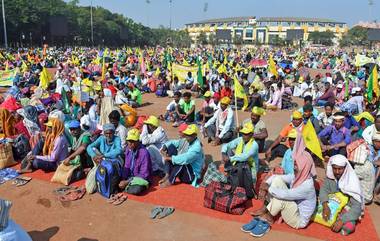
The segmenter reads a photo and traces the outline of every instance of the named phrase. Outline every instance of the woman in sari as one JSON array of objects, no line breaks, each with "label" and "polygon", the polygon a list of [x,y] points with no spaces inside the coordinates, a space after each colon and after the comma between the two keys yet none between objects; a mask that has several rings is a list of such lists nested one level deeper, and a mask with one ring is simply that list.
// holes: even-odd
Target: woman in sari
[{"label": "woman in sari", "polygon": [[26,129],[27,129],[28,135],[29,140],[32,148],[35,146],[38,141],[40,137],[40,132],[41,130],[39,124],[38,117],[38,113],[36,107],[29,105],[21,109],[17,110],[17,113],[23,118],[22,122]]},{"label": "woman in sari", "polygon": [[16,122],[14,117],[7,109],[1,108],[0,109],[0,138],[12,138],[16,135],[18,134],[16,128],[15,130],[15,126]]},{"label": "woman in sari", "polygon": [[[64,124],[58,119],[50,119],[46,125],[47,127],[46,136],[42,149],[42,155],[29,155],[25,158],[26,164],[25,168],[19,171],[23,173],[31,172],[37,169],[41,169],[47,172],[55,171],[60,162],[62,162],[68,155],[68,147],[69,145],[66,138],[64,134]],[[43,142],[40,141],[38,145],[41,145]],[[35,149],[39,147],[36,145]]]}]

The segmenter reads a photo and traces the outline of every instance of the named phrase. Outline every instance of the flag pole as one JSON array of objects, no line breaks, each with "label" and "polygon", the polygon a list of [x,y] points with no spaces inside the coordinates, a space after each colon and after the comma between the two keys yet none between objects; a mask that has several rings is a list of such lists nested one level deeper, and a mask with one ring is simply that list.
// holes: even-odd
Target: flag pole
[{"label": "flag pole", "polygon": [[[239,126],[238,110],[236,109],[238,109],[237,102],[236,88],[235,81],[234,82],[234,94],[235,104],[235,108],[236,124],[236,128],[240,127]],[[239,131],[237,134],[237,137],[239,137]]]}]

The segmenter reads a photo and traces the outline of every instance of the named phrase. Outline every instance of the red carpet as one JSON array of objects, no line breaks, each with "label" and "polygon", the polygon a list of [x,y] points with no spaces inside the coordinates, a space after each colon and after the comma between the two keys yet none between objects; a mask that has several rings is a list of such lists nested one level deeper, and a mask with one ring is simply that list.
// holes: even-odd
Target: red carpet
[{"label": "red carpet", "polygon": [[[128,195],[130,199],[151,204],[166,206],[172,206],[178,209],[189,212],[203,215],[215,218],[244,223],[248,223],[251,219],[250,212],[258,208],[260,204],[256,199],[249,203],[250,208],[247,209],[244,214],[240,216],[232,215],[216,211],[203,207],[204,188],[195,188],[189,185],[181,184],[172,186],[161,190],[156,184],[151,186],[148,192],[141,196]],[[296,230],[291,228],[284,223],[282,224],[274,224],[273,229],[282,231],[295,233],[301,235],[317,238],[322,240],[347,241],[380,241],[379,237],[378,237],[372,221],[367,210],[366,209],[364,219],[357,226],[355,233],[348,236],[344,236],[334,233],[324,226],[314,223],[310,224],[308,228],[300,230]],[[54,173],[45,173],[39,170],[38,171],[25,175],[39,180],[50,181],[50,180]],[[82,180],[71,185],[77,186],[84,185],[84,180]],[[18,169],[18,166],[14,167]]]}]

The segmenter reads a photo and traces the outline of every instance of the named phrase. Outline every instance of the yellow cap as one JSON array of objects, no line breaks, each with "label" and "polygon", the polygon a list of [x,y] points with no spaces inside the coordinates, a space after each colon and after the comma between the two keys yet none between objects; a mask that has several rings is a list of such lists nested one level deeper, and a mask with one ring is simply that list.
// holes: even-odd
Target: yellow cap
[{"label": "yellow cap", "polygon": [[254,132],[254,127],[252,123],[250,122],[246,122],[248,123],[245,123],[243,127],[240,131],[240,133],[245,134],[249,134]]},{"label": "yellow cap", "polygon": [[303,83],[304,79],[301,75],[301,78],[300,76],[298,82],[301,83]]},{"label": "yellow cap", "polygon": [[223,97],[220,101],[220,103],[225,105],[229,105],[231,101],[229,97]]},{"label": "yellow cap", "polygon": [[194,124],[192,124],[188,126],[182,133],[186,135],[190,135],[197,134],[198,132],[198,127]]},{"label": "yellow cap", "polygon": [[297,133],[296,129],[292,129],[288,134],[287,137],[290,138],[297,138]]},{"label": "yellow cap", "polygon": [[292,115],[292,118],[295,119],[299,119],[303,118],[303,117],[302,113],[298,111],[294,111]]},{"label": "yellow cap", "polygon": [[204,95],[204,97],[211,97],[211,92],[210,91],[206,91]]},{"label": "yellow cap", "polygon": [[261,115],[265,115],[266,113],[264,109],[256,106],[254,106],[252,110],[252,112],[253,114],[261,116]]},{"label": "yellow cap", "polygon": [[144,124],[147,124],[157,127],[159,126],[159,121],[157,117],[152,115],[148,117],[148,119],[144,121]]},{"label": "yellow cap", "polygon": [[139,141],[140,137],[140,133],[138,129],[131,129],[130,131],[129,129],[126,140],[129,141]]}]

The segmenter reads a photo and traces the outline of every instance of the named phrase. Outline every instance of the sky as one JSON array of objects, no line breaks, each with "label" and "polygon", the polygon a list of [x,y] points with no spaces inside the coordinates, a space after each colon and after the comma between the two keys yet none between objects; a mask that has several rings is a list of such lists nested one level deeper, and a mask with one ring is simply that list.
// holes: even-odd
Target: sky
[{"label": "sky", "polygon": [[[185,24],[213,18],[246,16],[267,17],[304,17],[327,18],[348,23],[350,27],[361,21],[380,20],[380,16],[376,13],[380,13],[380,0],[372,0],[373,4],[370,9],[369,4],[370,0],[264,0],[172,0],[172,28],[182,28]],[[113,12],[117,12],[138,22],[150,27],[158,27],[162,25],[169,28],[170,22],[170,0],[148,0],[149,4],[144,0],[92,0],[93,6],[101,6]],[[91,0],[80,0],[80,5],[89,6]],[[204,7],[207,2],[208,7],[206,12],[204,12]]]}]

